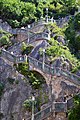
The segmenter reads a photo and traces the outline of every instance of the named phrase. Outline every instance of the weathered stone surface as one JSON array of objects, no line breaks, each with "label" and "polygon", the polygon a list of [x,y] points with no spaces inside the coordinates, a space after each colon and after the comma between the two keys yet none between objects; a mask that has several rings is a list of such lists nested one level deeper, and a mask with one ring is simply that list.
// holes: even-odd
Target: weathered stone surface
[{"label": "weathered stone surface", "polygon": [[2,29],[8,32],[12,29],[10,25],[6,22],[2,22],[4,21],[1,19],[0,20],[0,29]]},{"label": "weathered stone surface", "polygon": [[80,69],[76,74],[79,76],[80,76]]},{"label": "weathered stone surface", "polygon": [[57,39],[58,42],[63,44],[64,46],[66,44],[63,36],[58,36]]},{"label": "weathered stone surface", "polygon": [[80,92],[80,88],[78,88],[75,84],[68,81],[67,81],[65,77],[59,76],[61,77],[56,77],[52,78],[54,79],[52,82],[52,95],[54,92],[56,101],[60,102],[63,101],[67,100],[69,98],[74,96],[78,93]]},{"label": "weathered stone surface", "polygon": [[[1,97],[0,105],[1,105],[0,109],[0,113],[4,114],[3,115],[3,116],[2,120],[8,119],[6,120],[12,120],[13,117],[16,120],[22,120],[22,118],[26,118],[25,119],[29,117],[32,114],[30,113],[23,108],[23,102],[27,99],[32,96],[31,93],[32,93],[32,89],[30,85],[29,86],[29,81],[22,75],[16,71],[16,69],[7,63],[8,61],[7,59],[7,61],[2,59],[1,57],[0,60],[0,82],[3,82],[5,86],[3,93]],[[47,86],[48,86],[47,84],[43,84],[41,89],[38,91],[34,91],[36,92],[35,95],[37,98],[39,95],[39,99],[43,100],[41,102],[41,104],[44,104],[46,100],[47,103],[49,99],[48,100],[49,95],[49,91]],[[13,78],[14,80],[13,84],[12,82],[11,84],[8,80],[8,78]],[[18,81],[18,84],[15,82]]]},{"label": "weathered stone surface", "polygon": [[58,57],[58,58],[54,60],[51,66],[55,67],[59,67],[65,70],[71,71],[70,70],[72,69],[72,65],[69,60],[64,58],[64,56],[60,57]]},{"label": "weathered stone surface", "polygon": [[[3,119],[2,120],[8,119],[6,120],[11,120],[10,114],[11,115],[12,113],[12,117],[13,116],[15,120],[22,120],[22,116],[24,116],[24,112],[22,112],[23,106],[22,107],[24,100],[26,100],[31,94],[32,89],[31,86],[29,84],[27,79],[26,78],[25,79],[23,75],[19,74],[16,70],[6,63],[0,58],[0,82],[3,82],[5,87],[3,93],[1,97],[0,106],[1,104],[0,111],[3,115]],[[11,85],[7,79],[8,77],[16,79],[15,80]],[[17,85],[16,81],[17,79],[18,83]],[[4,73],[3,71],[4,69]]]}]

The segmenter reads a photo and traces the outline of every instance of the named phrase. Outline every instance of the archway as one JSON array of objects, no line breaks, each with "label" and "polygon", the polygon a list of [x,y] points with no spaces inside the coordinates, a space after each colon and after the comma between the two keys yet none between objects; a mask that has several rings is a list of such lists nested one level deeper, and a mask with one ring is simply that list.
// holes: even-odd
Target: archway
[{"label": "archway", "polygon": [[[37,71],[36,70],[32,70],[30,71],[29,80],[30,85],[31,83],[32,89],[32,93],[34,91],[36,93],[35,96],[38,102],[38,105],[40,109],[43,105],[46,105],[50,102],[49,101],[49,93],[50,95],[49,87],[46,82],[45,77]],[[47,104],[46,104],[46,103],[47,103]]]}]

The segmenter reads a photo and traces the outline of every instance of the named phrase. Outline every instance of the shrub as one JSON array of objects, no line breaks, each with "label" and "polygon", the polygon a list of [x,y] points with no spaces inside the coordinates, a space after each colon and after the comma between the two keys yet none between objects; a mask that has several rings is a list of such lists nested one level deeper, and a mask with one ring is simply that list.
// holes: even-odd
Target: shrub
[{"label": "shrub", "polygon": [[22,47],[23,51],[22,52],[23,55],[27,54],[27,55],[32,51],[33,47],[32,45],[28,45],[28,47],[25,43]]},{"label": "shrub", "polygon": [[74,99],[74,108],[69,111],[69,120],[79,120],[80,118],[80,97],[79,96],[75,96]]},{"label": "shrub", "polygon": [[8,37],[5,35],[1,37],[0,40],[0,46],[7,45],[9,45],[10,41]]},{"label": "shrub", "polygon": [[34,102],[34,106],[35,106],[37,102],[36,101],[32,101],[32,99],[28,99],[24,101],[23,106],[29,111],[33,110],[32,109],[32,102]]},{"label": "shrub", "polygon": [[15,83],[18,84],[19,84],[19,80],[16,80]]},{"label": "shrub", "polygon": [[10,19],[12,20],[8,20],[9,24],[14,28],[19,27],[20,24],[21,23],[16,20],[14,20]]},{"label": "shrub", "polygon": [[22,74],[26,76],[27,75],[29,71],[28,70],[28,63],[19,63],[17,68],[17,66],[16,65],[17,70]]},{"label": "shrub", "polygon": [[[80,64],[79,60],[77,60],[75,56],[72,54],[71,53],[67,46],[63,46],[57,42],[53,39],[51,39],[50,42],[51,46],[46,49],[46,54],[50,57],[51,55],[53,60],[54,57],[59,57],[64,55],[65,58],[69,59],[72,65],[74,70],[73,71],[75,71],[77,69],[77,70],[80,69],[79,67],[80,65],[78,64]],[[76,69],[74,69],[75,67]]]},{"label": "shrub", "polygon": [[44,82],[45,82],[43,77],[39,74],[36,72],[30,72],[28,75],[28,77],[31,79],[29,81],[33,88],[35,89],[39,89]]},{"label": "shrub", "polygon": [[22,27],[23,26],[27,25],[27,24],[29,21],[29,17],[24,17],[21,22]]}]

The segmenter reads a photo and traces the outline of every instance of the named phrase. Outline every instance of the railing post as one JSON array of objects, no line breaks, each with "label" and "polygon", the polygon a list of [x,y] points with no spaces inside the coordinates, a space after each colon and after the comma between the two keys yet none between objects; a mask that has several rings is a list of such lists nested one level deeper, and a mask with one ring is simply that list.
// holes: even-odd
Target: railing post
[{"label": "railing post", "polygon": [[46,21],[48,24],[48,8],[46,8]]},{"label": "railing post", "polygon": [[28,25],[28,32],[27,30],[28,34],[26,35],[28,35],[28,39],[27,43],[29,44],[29,33],[30,25]]},{"label": "railing post", "polygon": [[32,96],[32,116],[31,120],[34,120],[34,104],[35,98],[36,97]]},{"label": "railing post", "polygon": [[24,58],[24,62],[27,62],[27,55],[25,53]]}]

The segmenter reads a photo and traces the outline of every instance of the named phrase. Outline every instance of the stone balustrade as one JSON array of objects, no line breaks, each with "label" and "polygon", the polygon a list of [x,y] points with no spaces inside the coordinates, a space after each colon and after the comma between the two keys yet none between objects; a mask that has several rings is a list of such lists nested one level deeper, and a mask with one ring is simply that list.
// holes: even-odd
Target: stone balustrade
[{"label": "stone balustrade", "polygon": [[22,63],[27,61],[27,56],[23,55],[25,56],[19,55],[21,56],[17,56],[12,53],[9,53],[11,52],[4,50],[6,49],[1,49],[1,53],[2,51],[1,56],[3,57],[11,62],[16,63]]},{"label": "stone balustrade", "polygon": [[66,70],[59,68],[55,68],[51,67],[48,65],[44,63],[44,68],[43,70],[43,66],[42,62],[39,61],[34,58],[33,58],[29,56],[28,58],[29,62],[29,64],[30,64],[36,68],[37,68],[43,71],[44,72],[45,72],[52,75],[57,75],[57,76],[61,75],[67,77],[70,82],[74,83],[79,86],[80,86],[80,77],[74,74],[73,74]]},{"label": "stone balustrade", "polygon": [[54,107],[53,111],[58,112],[67,112],[67,102],[53,102],[53,109]]},{"label": "stone balustrade", "polygon": [[39,69],[48,74],[55,75],[59,76],[60,75],[67,77],[70,82],[74,83],[79,86],[80,86],[80,77],[74,74],[73,74],[66,70],[59,68],[55,67],[57,68],[54,68],[44,63],[44,69],[43,67],[43,63],[34,58],[33,58],[29,56],[27,57],[27,56],[23,56],[19,55],[21,56],[16,56],[11,53],[10,52],[5,50],[6,49],[2,49],[2,57],[3,57],[7,59],[12,62],[17,63],[22,63],[27,61],[27,60],[28,57],[29,64],[30,65],[34,67]]},{"label": "stone balustrade", "polygon": [[[31,24],[30,25],[30,29],[33,29],[34,27],[46,24],[45,20],[41,19],[39,20],[38,21]],[[28,29],[28,27],[25,28]]]},{"label": "stone balustrade", "polygon": [[[44,68],[43,70],[43,66],[42,62],[39,61],[34,58],[33,58],[29,56],[27,58],[26,54],[25,56],[16,56],[9,52],[4,49],[2,49],[2,57],[6,58],[7,59],[12,62],[17,63],[22,63],[28,60],[29,61],[29,65],[30,65],[48,74],[55,75],[55,74],[58,75],[59,75],[59,74],[68,78],[70,78],[71,82],[73,82],[78,85],[80,85],[80,80],[79,82],[80,77],[76,75],[72,74],[69,72],[65,70],[59,68],[55,68],[51,67],[48,65],[44,64]],[[66,111],[74,106],[73,99],[74,98],[71,98],[69,99],[65,102],[61,101],[63,102],[51,102],[53,103],[46,108],[39,112],[34,115],[35,120],[41,120],[48,117],[51,113],[52,112],[68,112]],[[30,118],[26,120],[31,120],[31,118]]]},{"label": "stone balustrade", "polygon": [[[34,119],[37,120],[41,120],[48,117],[51,113],[51,105],[49,105],[49,106],[42,110],[38,112],[34,115]],[[31,120],[31,118],[26,119],[29,120]]]},{"label": "stone balustrade", "polygon": [[72,98],[70,99],[68,99],[67,102],[67,109],[70,109],[74,107],[74,99]]},{"label": "stone balustrade", "polygon": [[[43,33],[39,33],[35,34],[29,36],[29,44],[30,44],[38,40],[50,40],[50,35],[47,33],[41,32]],[[27,41],[28,38],[24,40],[22,41]]]},{"label": "stone balustrade", "polygon": [[[34,119],[37,120],[42,120],[46,118],[51,115],[52,112],[57,112],[55,113],[62,112],[67,112],[67,110],[73,107],[74,107],[73,98],[68,99],[66,102],[51,102],[53,103],[44,109],[40,111],[35,114],[34,115]],[[29,120],[31,120],[31,118],[26,119]]]},{"label": "stone balustrade", "polygon": [[35,34],[29,38],[31,40],[29,42],[31,43],[36,41],[37,40],[42,39],[46,40],[50,40],[50,35],[47,33],[43,33],[45,32],[41,33]]},{"label": "stone balustrade", "polygon": [[[35,22],[31,24],[30,23],[30,28],[26,27],[24,29],[22,28],[16,28],[12,29],[10,25],[6,22],[3,22],[0,18],[0,29],[2,29],[6,31],[11,33],[12,34],[25,33],[27,33],[28,30],[30,29],[30,30],[36,27],[36,26],[40,26],[41,24],[41,26],[45,24],[47,24],[46,19],[41,19],[36,22]],[[73,17],[75,16],[70,16],[72,15],[68,16],[64,18],[60,18],[57,20],[56,20],[52,18],[50,18],[52,19],[48,18],[48,22],[56,22],[58,24],[62,22],[65,22],[71,18],[69,17]]]},{"label": "stone balustrade", "polygon": [[3,57],[11,62],[15,63],[16,57],[16,56],[9,52],[4,49],[2,49],[1,52],[2,52],[1,55]]},{"label": "stone balustrade", "polygon": [[[69,71],[62,69],[61,68],[60,74],[64,76],[69,78],[70,81],[76,83],[74,84],[80,85],[80,77],[75,74],[69,72]],[[59,69],[59,68],[58,67],[58,69]]]}]

